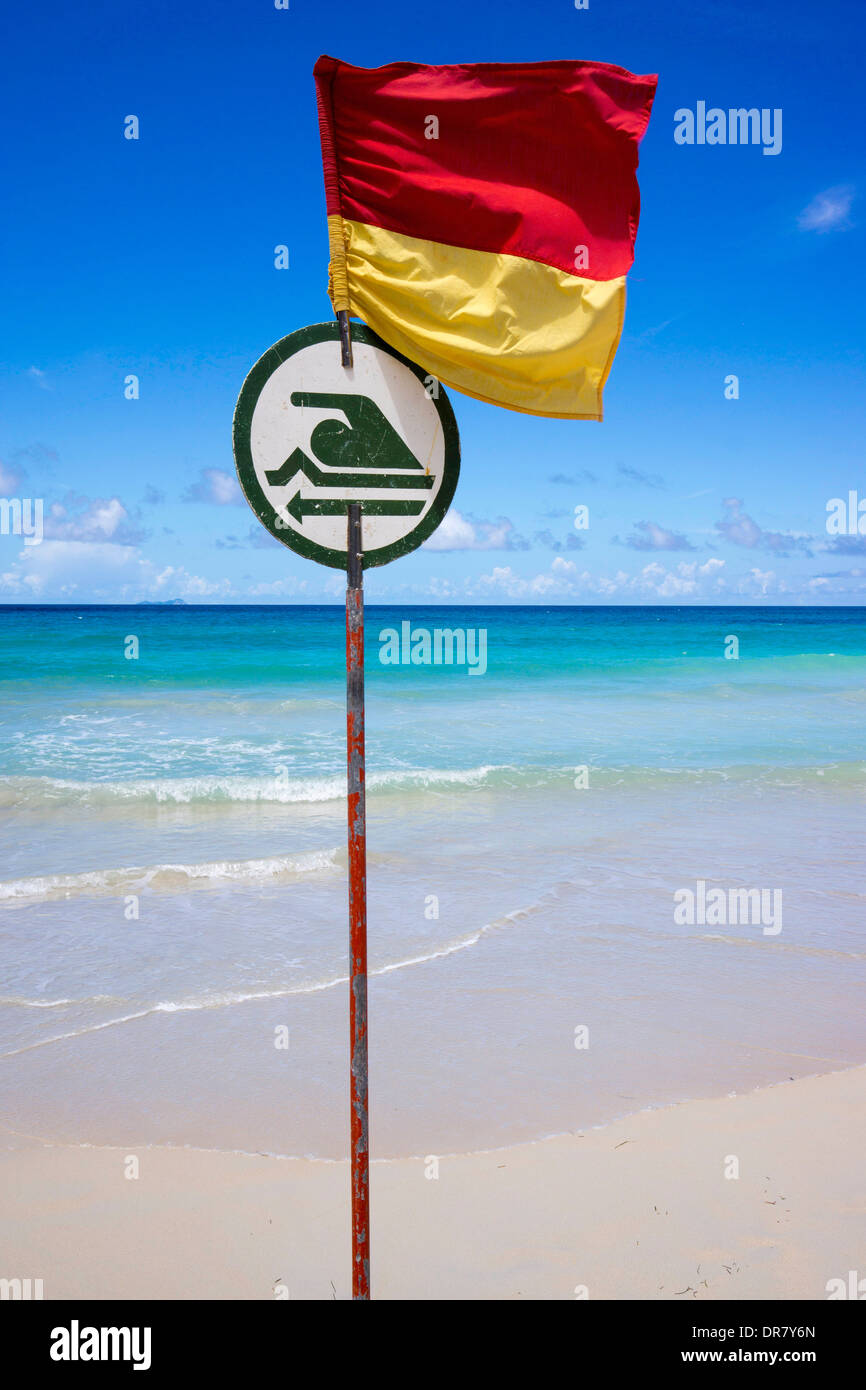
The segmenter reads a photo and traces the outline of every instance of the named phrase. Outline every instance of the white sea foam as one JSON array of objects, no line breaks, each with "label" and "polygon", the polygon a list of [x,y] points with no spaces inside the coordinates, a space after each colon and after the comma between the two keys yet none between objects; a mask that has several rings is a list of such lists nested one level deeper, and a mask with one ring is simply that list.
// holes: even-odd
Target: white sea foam
[{"label": "white sea foam", "polygon": [[[349,976],[342,974],[317,981],[269,990],[241,991],[217,991],[198,996],[194,995],[177,1000],[163,1000],[139,1010],[33,1042],[1,1054],[1,1058],[8,1058],[155,1015],[219,1009],[243,1003],[319,993],[349,983]],[[386,963],[367,971],[370,977],[382,976],[392,972],[430,963],[475,946],[488,934],[513,925],[540,909],[547,894],[540,901],[505,914],[470,933],[425,953]]]},{"label": "white sea foam", "polygon": [[[342,774],[288,778],[227,775],[172,777],[95,781],[23,776],[0,777],[0,808],[66,814],[73,807],[114,810],[124,807],[193,806],[231,807],[242,804],[316,804],[340,801],[346,796],[346,780]],[[866,765],[861,760],[821,765],[786,766],[746,764],[712,768],[694,767],[591,766],[589,770],[594,788],[612,790],[621,787],[754,784],[788,788],[814,785],[818,776],[825,786],[860,788]],[[367,789],[380,794],[431,791],[451,792],[480,790],[500,791],[571,786],[575,768],[567,766],[484,764],[469,768],[395,768],[367,774]]]},{"label": "white sea foam", "polygon": [[[49,809],[54,805],[95,806],[128,803],[176,804],[221,803],[315,803],[339,800],[346,796],[346,778],[342,776],[296,778],[278,777],[211,776],[92,782],[42,777],[0,777],[0,805]],[[368,774],[367,788],[387,790],[442,788],[483,785],[494,773],[510,771],[507,767],[484,765],[468,769],[398,769]]]},{"label": "white sea foam", "polygon": [[96,870],[73,874],[44,875],[0,882],[0,905],[7,907],[23,906],[64,899],[148,890],[154,892],[184,892],[191,889],[219,887],[231,883],[292,882],[312,873],[341,870],[339,849],[335,848],[285,856],[235,861],[225,860],[196,864],[168,863],[142,867],[130,867]]},{"label": "white sea foam", "polygon": [[0,997],[0,1006],[36,1008],[53,1008],[67,1006],[79,1002],[68,998],[63,998],[55,1000],[44,1000],[16,997]]}]

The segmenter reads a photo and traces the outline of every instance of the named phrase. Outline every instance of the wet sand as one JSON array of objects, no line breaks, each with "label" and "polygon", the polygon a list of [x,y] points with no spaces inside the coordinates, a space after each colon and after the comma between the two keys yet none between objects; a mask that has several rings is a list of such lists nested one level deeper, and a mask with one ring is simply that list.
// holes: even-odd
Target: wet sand
[{"label": "wet sand", "polygon": [[[697,1100],[624,1118],[604,1128],[482,1153],[373,1162],[371,1179],[373,1296],[380,1299],[826,1299],[828,1282],[866,1267],[866,1181],[861,1160],[866,1136],[866,1066],[718,1099]],[[126,1299],[344,1299],[349,1296],[348,1173],[344,1163],[153,1147],[133,1150],[28,1143],[24,1136],[7,1136],[12,1147],[0,1156],[0,1215],[4,1277],[42,1278],[45,1298]]]}]

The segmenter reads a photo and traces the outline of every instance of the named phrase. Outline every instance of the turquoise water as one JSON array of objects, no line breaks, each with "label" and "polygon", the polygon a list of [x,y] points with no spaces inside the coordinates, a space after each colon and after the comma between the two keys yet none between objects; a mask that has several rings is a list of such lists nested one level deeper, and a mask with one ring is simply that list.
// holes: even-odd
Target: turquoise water
[{"label": "turquoise water", "polygon": [[[448,1152],[582,1128],[649,1104],[737,1089],[864,1061],[863,782],[866,765],[866,632],[859,609],[367,608],[367,715],[373,1143],[377,1154]],[[0,608],[0,953],[4,1115],[13,1132],[82,1142],[167,1143],[329,1156],[345,1154],[346,937],[343,613],[341,607]],[[381,664],[379,635],[408,621],[418,629],[485,629],[486,667]],[[751,887],[781,893],[782,921],[677,921],[674,894],[702,882],[722,892]],[[273,1045],[279,1027],[289,1028],[288,1050]],[[587,1028],[588,1047],[575,1047],[575,1029]]]}]

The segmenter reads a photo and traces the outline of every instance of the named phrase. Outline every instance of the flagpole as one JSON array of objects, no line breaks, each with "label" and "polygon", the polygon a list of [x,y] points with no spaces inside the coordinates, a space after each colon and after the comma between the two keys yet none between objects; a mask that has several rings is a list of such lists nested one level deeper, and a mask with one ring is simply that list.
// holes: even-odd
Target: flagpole
[{"label": "flagpole", "polygon": [[367,1002],[366,868],[364,686],[364,624],[361,504],[349,503],[346,614],[348,829],[350,948],[350,1028],[351,1052],[350,1103],[352,1226],[352,1300],[369,1300],[369,1261],[370,1257]]},{"label": "flagpole", "polygon": [[340,330],[341,352],[341,363],[344,368],[351,368],[353,364],[353,355],[349,314],[348,310],[339,310],[337,316]]},{"label": "flagpole", "polygon": [[[363,550],[361,505],[349,502],[347,509],[346,671],[347,675],[347,774],[350,953],[350,1114],[352,1261],[352,1300],[369,1301],[370,1289],[368,1069],[366,889],[364,646]],[[337,313],[340,330],[342,367],[354,366],[348,310]]]},{"label": "flagpole", "polygon": [[[365,734],[364,663],[363,537],[360,503],[349,503],[347,509],[346,671],[347,683],[347,785],[350,957],[350,1154],[353,1300],[368,1301],[370,1297],[369,1161],[366,888]],[[345,369],[354,367],[349,312],[343,309],[337,313],[340,331],[341,363]]]}]

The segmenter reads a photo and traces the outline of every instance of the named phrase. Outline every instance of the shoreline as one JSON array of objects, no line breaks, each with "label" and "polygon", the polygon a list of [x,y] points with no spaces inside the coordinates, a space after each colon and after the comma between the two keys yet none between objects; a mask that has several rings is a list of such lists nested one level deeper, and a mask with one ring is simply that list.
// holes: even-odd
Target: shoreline
[{"label": "shoreline", "polygon": [[[555,1131],[532,1138],[485,1147],[440,1152],[439,1159],[459,1160],[506,1153],[514,1149],[536,1147],[555,1141],[586,1136],[646,1115],[712,1101],[733,1100],[805,1081],[866,1069],[865,1061],[836,1066],[832,1069],[760,1084],[744,1090],[733,1089],[714,1095],[693,1096],[642,1106],[580,1129]],[[262,1158],[279,1162],[346,1165],[347,1159],[313,1154],[288,1154],[271,1151],[213,1147],[191,1144],[148,1142],[125,1146],[115,1143],[57,1140],[15,1130],[0,1119],[0,1140],[4,1134],[27,1142],[18,1146],[9,1146],[12,1152],[30,1145],[38,1148],[116,1152],[132,1148],[147,1152],[174,1152],[256,1159]],[[419,1154],[400,1154],[371,1158],[369,1163],[379,1165],[423,1162],[426,1156]],[[0,1156],[4,1152],[0,1143]]]},{"label": "shoreline", "polygon": [[[643,1109],[592,1129],[463,1154],[371,1160],[373,1295],[382,1299],[758,1299],[823,1299],[827,1282],[863,1265],[866,1236],[866,1181],[859,1172],[866,1133],[866,1064],[723,1096]],[[43,1278],[45,1298],[247,1299],[348,1297],[348,1168],[346,1160],[299,1158],[167,1146],[89,1147],[42,1140],[3,1151],[0,1200],[4,1277]]]}]

